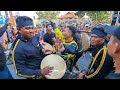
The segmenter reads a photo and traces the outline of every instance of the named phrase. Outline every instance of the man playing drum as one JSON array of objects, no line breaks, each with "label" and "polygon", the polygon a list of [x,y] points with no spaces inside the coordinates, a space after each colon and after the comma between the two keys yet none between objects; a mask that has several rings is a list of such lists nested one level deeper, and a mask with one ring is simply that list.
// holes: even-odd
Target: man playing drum
[{"label": "man playing drum", "polygon": [[104,32],[104,28],[102,27],[95,27],[92,29],[91,40],[91,44],[92,48],[88,50],[92,52],[93,59],[90,65],[88,70],[86,72],[82,73],[79,74],[78,79],[103,79],[113,70],[114,70],[113,66],[114,66],[113,60],[112,57],[111,57],[108,55],[106,45],[107,45],[105,41],[105,38],[107,34]]},{"label": "man playing drum", "polygon": [[[30,79],[33,79],[40,78],[41,75],[49,75],[49,74],[53,68],[54,67],[51,67],[47,66],[42,69],[40,69],[40,65],[42,60],[44,57],[45,50],[42,49],[42,47],[39,41],[39,37],[37,36],[38,35],[34,36],[34,27],[33,20],[30,18],[26,16],[21,16],[16,19],[17,29],[19,33],[20,34],[18,39],[17,40],[14,44],[12,52],[12,58],[16,74],[23,77]],[[42,52],[44,51],[44,53]]]}]

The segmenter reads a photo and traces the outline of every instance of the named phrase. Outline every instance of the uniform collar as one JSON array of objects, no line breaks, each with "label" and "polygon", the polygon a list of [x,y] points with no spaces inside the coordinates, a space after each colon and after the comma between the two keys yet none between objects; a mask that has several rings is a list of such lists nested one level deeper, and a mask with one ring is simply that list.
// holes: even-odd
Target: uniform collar
[{"label": "uniform collar", "polygon": [[102,44],[97,46],[94,46],[92,47],[101,48],[107,44],[104,42]]},{"label": "uniform collar", "polygon": [[106,44],[105,40],[101,45],[98,46],[101,47],[102,47],[106,45]]},{"label": "uniform collar", "polygon": [[28,40],[24,38],[21,36],[20,35],[20,39],[25,42],[31,41],[33,39]]}]

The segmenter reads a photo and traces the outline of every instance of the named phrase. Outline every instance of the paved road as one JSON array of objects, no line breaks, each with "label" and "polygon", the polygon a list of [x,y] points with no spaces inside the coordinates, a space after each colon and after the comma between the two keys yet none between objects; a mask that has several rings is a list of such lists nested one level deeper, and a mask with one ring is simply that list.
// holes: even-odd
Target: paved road
[{"label": "paved road", "polygon": [[[89,65],[90,64],[92,59],[89,54],[89,52],[87,52],[84,58],[83,56],[78,60],[77,64],[78,63],[80,70],[85,69],[87,69]],[[25,79],[22,77],[17,76],[14,69],[13,64],[11,65],[7,65],[14,79]]]}]

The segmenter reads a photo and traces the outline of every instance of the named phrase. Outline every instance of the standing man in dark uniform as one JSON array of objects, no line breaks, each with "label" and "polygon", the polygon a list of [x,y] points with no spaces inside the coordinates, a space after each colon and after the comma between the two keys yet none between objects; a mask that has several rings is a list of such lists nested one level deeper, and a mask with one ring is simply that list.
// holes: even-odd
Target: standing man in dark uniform
[{"label": "standing man in dark uniform", "polygon": [[26,16],[21,16],[16,19],[17,28],[19,33],[19,38],[17,38],[17,40],[14,44],[12,52],[12,58],[16,74],[23,77],[30,79],[34,79],[42,77],[40,76],[43,75],[49,75],[49,74],[53,68],[53,67],[46,66],[45,68],[41,69],[40,70],[40,65],[43,58],[44,58],[44,54],[45,52],[44,53],[42,52],[46,50],[43,50],[42,48],[39,41],[39,37],[37,36],[38,35],[34,36],[34,27],[33,20],[30,18]]},{"label": "standing man in dark uniform", "polygon": [[86,72],[82,73],[79,74],[78,79],[105,79],[105,78],[110,72],[114,70],[114,63],[112,57],[108,55],[107,49],[106,45],[105,38],[107,34],[104,32],[104,28],[102,27],[95,27],[92,29],[91,38],[91,43],[92,47],[93,48],[89,49],[92,53],[93,59],[90,65],[88,70]]},{"label": "standing man in dark uniform", "polygon": [[[0,79],[12,79],[12,76],[9,71],[6,65],[6,58],[3,47],[0,43]],[[6,19],[5,24],[1,29],[0,27],[0,38],[2,36],[7,29],[8,23],[8,19]]]}]

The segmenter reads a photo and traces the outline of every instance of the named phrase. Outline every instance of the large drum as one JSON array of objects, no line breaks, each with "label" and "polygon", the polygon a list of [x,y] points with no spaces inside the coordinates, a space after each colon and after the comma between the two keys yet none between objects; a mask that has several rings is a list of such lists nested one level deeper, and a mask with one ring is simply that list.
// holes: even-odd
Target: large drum
[{"label": "large drum", "polygon": [[87,50],[90,46],[90,38],[87,33],[82,32],[81,34],[82,44],[82,48],[83,50]]},{"label": "large drum", "polygon": [[46,75],[44,76],[48,79],[61,79],[64,75],[66,71],[66,63],[63,58],[58,55],[54,54],[52,54],[47,56],[42,60],[40,68],[42,69],[46,66],[54,67],[51,73],[49,74],[51,75]]}]

